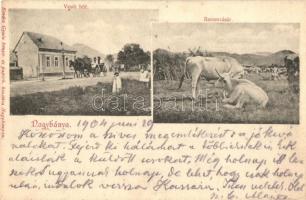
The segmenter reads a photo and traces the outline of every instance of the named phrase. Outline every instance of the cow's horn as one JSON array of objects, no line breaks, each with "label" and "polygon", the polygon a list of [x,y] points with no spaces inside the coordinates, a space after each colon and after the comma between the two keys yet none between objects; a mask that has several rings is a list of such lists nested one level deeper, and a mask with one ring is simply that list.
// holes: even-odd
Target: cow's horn
[{"label": "cow's horn", "polygon": [[219,73],[215,67],[216,74],[217,73],[220,78],[223,78]]},{"label": "cow's horn", "polygon": [[232,70],[232,65],[229,63],[230,66],[229,71],[230,73]]}]

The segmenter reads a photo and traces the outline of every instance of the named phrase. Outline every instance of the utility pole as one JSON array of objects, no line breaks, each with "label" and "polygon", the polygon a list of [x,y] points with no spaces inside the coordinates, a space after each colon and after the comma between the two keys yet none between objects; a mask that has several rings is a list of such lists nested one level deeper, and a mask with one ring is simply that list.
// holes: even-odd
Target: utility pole
[{"label": "utility pole", "polygon": [[62,61],[63,71],[63,79],[65,79],[65,60],[64,51],[63,42],[59,43],[61,44],[62,50],[61,49],[62,53],[62,59],[63,63]]},{"label": "utility pole", "polygon": [[42,59],[41,61],[42,57],[40,53],[38,53],[38,67],[39,65],[38,70],[38,80],[40,76],[41,73],[41,81],[45,81],[44,72],[44,65],[42,63]]}]

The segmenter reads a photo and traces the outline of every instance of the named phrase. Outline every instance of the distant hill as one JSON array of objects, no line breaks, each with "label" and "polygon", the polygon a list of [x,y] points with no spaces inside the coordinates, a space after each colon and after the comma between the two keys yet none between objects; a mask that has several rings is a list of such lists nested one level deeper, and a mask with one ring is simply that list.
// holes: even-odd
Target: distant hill
[{"label": "distant hill", "polygon": [[254,53],[255,55],[268,56],[272,54],[271,52],[258,52]]},{"label": "distant hill", "polygon": [[266,57],[264,61],[265,61],[265,64],[269,64],[272,65],[270,64],[284,65],[284,58],[289,55],[292,54],[296,54],[295,52],[288,50],[281,50],[283,51],[279,51],[270,55]]},{"label": "distant hill", "polygon": [[214,56],[230,56],[238,60],[241,64],[246,65],[262,65],[269,66],[273,64],[280,65],[284,65],[284,60],[285,56],[292,54],[295,54],[295,52],[288,50],[284,50],[273,53],[264,53],[244,54],[237,54],[235,53],[233,54],[225,52],[209,52]]},{"label": "distant hill", "polygon": [[77,57],[82,57],[86,55],[86,56],[91,57],[89,58],[100,56],[103,60],[105,57],[105,55],[100,52],[99,51],[88,46],[83,44],[77,43],[71,46],[77,51]]},{"label": "distant hill", "polygon": [[[282,50],[274,53],[264,52],[246,54],[242,54],[223,52],[208,52],[210,55],[215,56],[230,56],[238,60],[241,64],[246,65],[260,65],[269,66],[273,64],[280,65],[284,65],[284,60],[285,56],[296,53],[290,50]],[[157,49],[153,52],[155,53],[173,55],[178,53],[176,53],[163,49]],[[185,54],[188,52],[183,52],[185,53],[181,53],[181,54]]]},{"label": "distant hill", "polygon": [[261,56],[268,56],[272,54],[271,52],[257,52],[253,53],[253,54]]}]

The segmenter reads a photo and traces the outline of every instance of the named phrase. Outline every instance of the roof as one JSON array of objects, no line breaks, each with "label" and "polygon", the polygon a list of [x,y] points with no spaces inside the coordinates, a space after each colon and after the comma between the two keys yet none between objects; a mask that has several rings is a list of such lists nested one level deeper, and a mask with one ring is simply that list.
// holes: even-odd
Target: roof
[{"label": "roof", "polygon": [[[48,35],[32,32],[23,32],[21,39],[24,34],[27,34],[29,37],[38,48],[43,51],[43,50],[48,51],[46,50],[60,51],[64,50],[65,51],[76,52],[76,50],[72,47],[66,44],[60,40],[54,37]],[[19,40],[15,48],[18,46]]]}]

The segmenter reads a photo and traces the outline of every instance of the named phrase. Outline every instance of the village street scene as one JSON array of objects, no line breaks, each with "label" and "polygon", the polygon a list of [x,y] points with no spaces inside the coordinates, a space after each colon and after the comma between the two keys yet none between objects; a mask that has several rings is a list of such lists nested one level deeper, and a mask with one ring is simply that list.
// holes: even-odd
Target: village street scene
[{"label": "village street scene", "polygon": [[299,24],[289,23],[208,23],[153,23],[153,97],[154,101],[153,110],[154,122],[161,123],[225,123],[278,124],[299,124],[299,85],[300,81],[299,42]]},{"label": "village street scene", "polygon": [[25,115],[29,114],[46,115],[151,115],[151,88],[150,43],[151,39],[150,32],[150,21],[155,19],[157,15],[156,11],[145,10],[109,10],[75,11],[67,12],[63,10],[23,10],[10,10],[9,14],[10,32],[10,112],[14,115]]}]

